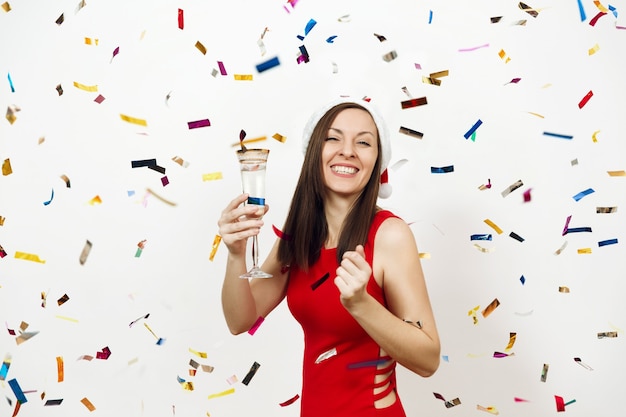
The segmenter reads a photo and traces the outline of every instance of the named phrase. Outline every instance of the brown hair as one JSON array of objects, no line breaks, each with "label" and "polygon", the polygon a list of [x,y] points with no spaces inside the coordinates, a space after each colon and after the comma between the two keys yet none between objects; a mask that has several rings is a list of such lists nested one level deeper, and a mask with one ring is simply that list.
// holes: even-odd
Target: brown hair
[{"label": "brown hair", "polygon": [[[322,171],[322,149],[327,138],[329,128],[338,114],[345,109],[354,108],[368,111],[357,103],[342,103],[333,107],[323,115],[313,130],[305,155],[300,175],[291,203],[288,215],[283,230],[286,237],[279,241],[278,252],[278,260],[284,265],[296,265],[305,270],[317,261],[328,235],[328,225],[324,214],[325,194],[325,186]],[[380,136],[377,131],[378,158],[369,181],[354,203],[346,217],[342,226],[337,247],[337,259],[340,263],[344,252],[355,249],[358,244],[365,244],[371,223],[378,208],[376,204],[378,195],[381,158]]]}]

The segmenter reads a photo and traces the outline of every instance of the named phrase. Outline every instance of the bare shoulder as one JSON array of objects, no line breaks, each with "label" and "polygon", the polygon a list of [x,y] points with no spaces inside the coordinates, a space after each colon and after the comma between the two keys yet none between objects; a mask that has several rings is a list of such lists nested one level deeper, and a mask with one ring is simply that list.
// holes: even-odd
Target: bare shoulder
[{"label": "bare shoulder", "polygon": [[378,249],[389,250],[396,250],[407,245],[414,247],[415,245],[415,238],[409,226],[403,219],[396,217],[390,217],[382,222],[376,235],[375,241]]}]

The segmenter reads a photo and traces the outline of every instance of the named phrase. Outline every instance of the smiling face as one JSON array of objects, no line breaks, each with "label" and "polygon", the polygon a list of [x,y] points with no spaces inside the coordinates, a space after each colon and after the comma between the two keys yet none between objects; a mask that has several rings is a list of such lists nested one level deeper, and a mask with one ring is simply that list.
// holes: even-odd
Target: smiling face
[{"label": "smiling face", "polygon": [[356,198],[370,181],[378,156],[378,137],[376,124],[371,116],[367,111],[356,108],[347,108],[338,113],[329,128],[322,149],[322,167],[324,183],[328,192],[343,196]]}]

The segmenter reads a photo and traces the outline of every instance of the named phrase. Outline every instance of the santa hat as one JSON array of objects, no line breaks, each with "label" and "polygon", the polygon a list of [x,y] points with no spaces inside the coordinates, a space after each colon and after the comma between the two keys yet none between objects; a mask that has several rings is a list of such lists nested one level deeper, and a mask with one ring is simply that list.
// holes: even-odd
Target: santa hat
[{"label": "santa hat", "polygon": [[387,169],[391,156],[391,148],[389,132],[385,123],[379,112],[373,104],[367,99],[359,99],[343,96],[327,103],[316,111],[310,118],[305,126],[303,133],[303,153],[306,153],[311,136],[315,127],[320,120],[329,110],[338,105],[344,103],[354,103],[364,108],[369,112],[377,127],[381,150],[380,181],[379,198],[388,198],[391,194],[392,188],[388,181],[388,173]]}]

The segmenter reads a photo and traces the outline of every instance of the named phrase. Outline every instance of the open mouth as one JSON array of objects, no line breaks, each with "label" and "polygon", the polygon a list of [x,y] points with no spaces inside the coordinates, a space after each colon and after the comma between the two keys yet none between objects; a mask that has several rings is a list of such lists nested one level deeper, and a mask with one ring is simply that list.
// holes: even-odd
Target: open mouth
[{"label": "open mouth", "polygon": [[356,174],[358,171],[358,169],[354,167],[338,165],[335,165],[331,167],[332,171],[339,174],[350,175]]}]

